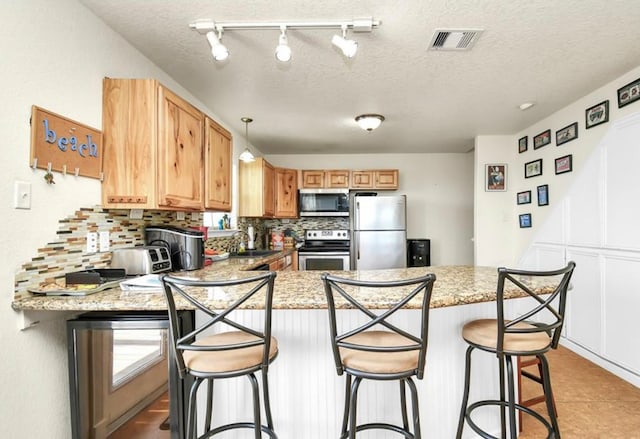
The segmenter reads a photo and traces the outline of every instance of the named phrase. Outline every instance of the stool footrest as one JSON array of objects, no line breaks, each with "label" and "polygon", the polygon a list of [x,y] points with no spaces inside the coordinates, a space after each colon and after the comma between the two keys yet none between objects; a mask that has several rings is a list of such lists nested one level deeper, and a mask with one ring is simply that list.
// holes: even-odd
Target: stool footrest
[{"label": "stool footrest", "polygon": [[[356,432],[373,429],[380,429],[389,430],[401,434],[408,439],[414,439],[415,435],[409,432],[402,427],[391,424],[383,423],[367,423],[367,424],[356,425]],[[341,439],[345,439],[349,437],[349,429],[339,438]]]},{"label": "stool footrest", "polygon": [[[484,439],[499,439],[498,437],[492,436],[483,430],[472,421],[471,416],[472,411],[479,407],[492,406],[496,406],[503,407],[508,409],[510,404],[506,401],[496,400],[482,400],[469,405],[465,413],[465,419],[471,428]],[[543,417],[537,412],[523,405],[516,403],[514,406],[516,410],[523,412],[532,416],[545,426],[548,432],[546,439],[554,439],[555,436],[552,425]]]},{"label": "stool footrest", "polygon": [[[204,439],[209,438],[219,433],[235,429],[245,428],[253,430],[255,424],[250,422],[238,422],[217,427],[208,432],[201,436],[198,436],[198,439]],[[261,431],[269,435],[270,438],[274,439],[278,439],[276,433],[270,428],[264,425],[261,425]]]}]

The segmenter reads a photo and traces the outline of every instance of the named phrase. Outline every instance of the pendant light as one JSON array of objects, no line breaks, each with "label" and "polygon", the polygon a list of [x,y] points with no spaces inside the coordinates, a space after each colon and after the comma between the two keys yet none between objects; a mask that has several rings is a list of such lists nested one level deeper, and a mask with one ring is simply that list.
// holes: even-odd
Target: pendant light
[{"label": "pendant light", "polygon": [[240,154],[239,159],[244,162],[252,162],[256,160],[254,156],[249,149],[248,123],[252,123],[253,119],[246,117],[241,117],[241,121],[245,123],[245,139],[246,143],[245,150]]}]

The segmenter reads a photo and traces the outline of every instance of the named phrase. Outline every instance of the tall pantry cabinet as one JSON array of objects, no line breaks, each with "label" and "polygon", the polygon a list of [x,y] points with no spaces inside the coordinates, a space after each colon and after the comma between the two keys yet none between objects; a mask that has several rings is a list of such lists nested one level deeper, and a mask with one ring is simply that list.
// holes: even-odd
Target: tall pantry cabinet
[{"label": "tall pantry cabinet", "polygon": [[204,209],[231,210],[231,134],[208,118],[198,109],[153,79],[119,79],[105,78],[103,84],[103,137],[104,151],[103,162],[104,180],[102,186],[102,203],[104,207],[132,209],[161,209],[199,211]]}]

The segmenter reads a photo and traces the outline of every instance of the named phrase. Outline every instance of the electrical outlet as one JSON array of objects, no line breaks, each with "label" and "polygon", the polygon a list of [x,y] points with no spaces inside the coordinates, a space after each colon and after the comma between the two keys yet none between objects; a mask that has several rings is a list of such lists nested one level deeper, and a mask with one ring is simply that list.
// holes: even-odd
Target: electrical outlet
[{"label": "electrical outlet", "polygon": [[89,253],[93,253],[97,252],[98,234],[95,232],[88,232],[86,236],[86,252]]},{"label": "electrical outlet", "polygon": [[185,220],[185,212],[181,211],[177,211],[176,214],[176,220]]},{"label": "electrical outlet", "polygon": [[200,213],[198,212],[192,212],[191,215],[191,220],[194,221],[200,221]]},{"label": "electrical outlet", "polygon": [[102,231],[100,232],[99,233],[99,250],[100,252],[104,252],[109,251],[110,247],[110,235],[108,231]]},{"label": "electrical outlet", "polygon": [[130,212],[130,219],[142,219],[143,217],[143,209],[131,209]]}]

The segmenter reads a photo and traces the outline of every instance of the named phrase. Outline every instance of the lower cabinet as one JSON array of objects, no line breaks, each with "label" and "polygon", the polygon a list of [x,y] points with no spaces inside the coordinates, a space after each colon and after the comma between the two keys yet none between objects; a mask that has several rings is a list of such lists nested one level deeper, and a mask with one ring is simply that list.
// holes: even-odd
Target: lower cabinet
[{"label": "lower cabinet", "polygon": [[[269,264],[269,271],[292,271],[297,270],[297,252],[293,252],[288,254]],[[295,262],[295,269],[294,266],[294,260]]]}]

